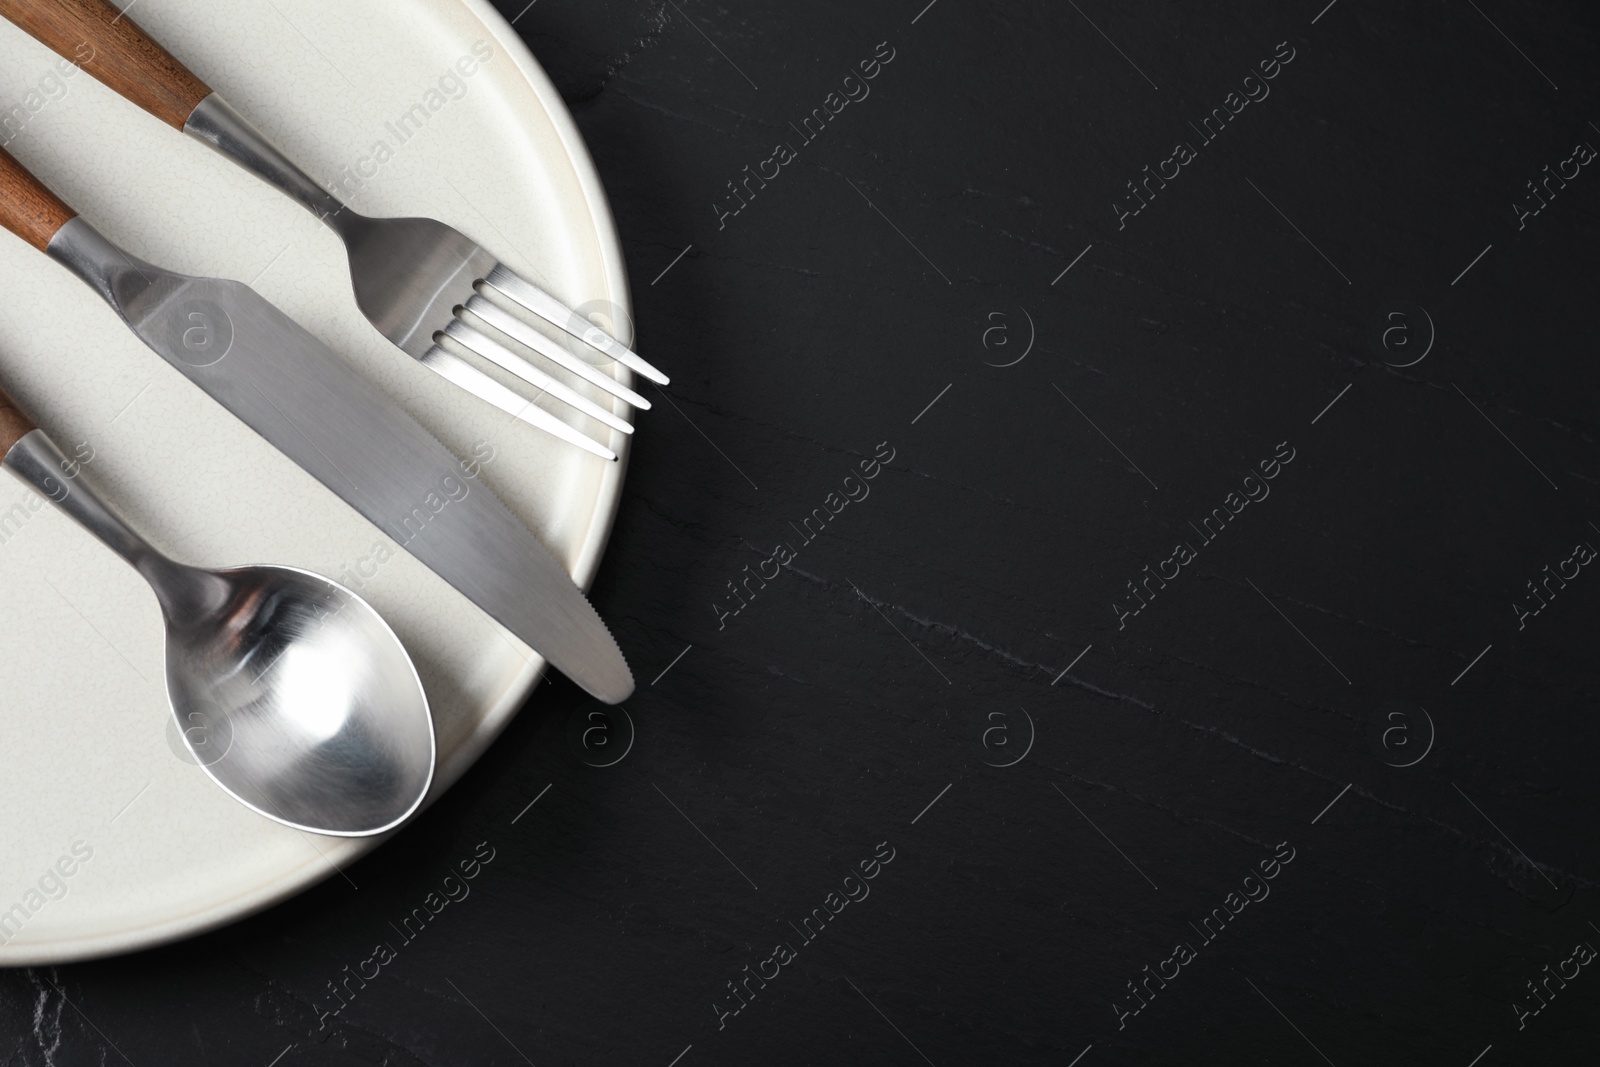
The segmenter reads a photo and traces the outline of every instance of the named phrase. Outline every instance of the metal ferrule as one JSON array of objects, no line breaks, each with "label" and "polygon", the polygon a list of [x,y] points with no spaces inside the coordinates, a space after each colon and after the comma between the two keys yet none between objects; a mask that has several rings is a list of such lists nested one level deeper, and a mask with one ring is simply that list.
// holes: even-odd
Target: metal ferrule
[{"label": "metal ferrule", "polygon": [[164,558],[128,527],[104,501],[82,480],[85,473],[69,460],[43,430],[35,429],[18,441],[5,455],[3,465],[19,477],[142,573],[153,559],[166,562]]},{"label": "metal ferrule", "polygon": [[167,273],[126,253],[106,238],[82,217],[74,217],[58,230],[46,248],[46,253],[72,271],[120,312],[139,291],[147,288],[159,276]]},{"label": "metal ferrule", "polygon": [[340,227],[335,220],[347,208],[338,197],[310,177],[216,93],[211,93],[198,104],[185,122],[184,131],[250,171],[291,197],[337,231]]},{"label": "metal ferrule", "polygon": [[3,465],[128,563],[150,583],[169,618],[183,620],[213,610],[226,590],[215,576],[174,563],[133,530],[92,486],[90,473],[64,455],[44,430],[35,429],[18,441],[4,456]]}]

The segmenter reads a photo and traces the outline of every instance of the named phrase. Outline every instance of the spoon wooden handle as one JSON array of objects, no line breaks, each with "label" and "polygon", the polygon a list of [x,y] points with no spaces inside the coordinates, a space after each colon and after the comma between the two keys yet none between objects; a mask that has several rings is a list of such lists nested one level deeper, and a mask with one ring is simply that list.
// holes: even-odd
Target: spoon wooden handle
[{"label": "spoon wooden handle", "polygon": [[179,130],[191,112],[212,90],[108,0],[0,0],[0,14],[123,96]]},{"label": "spoon wooden handle", "polygon": [[8,152],[0,147],[0,224],[43,252],[58,230],[77,214]]},{"label": "spoon wooden handle", "polygon": [[20,439],[38,428],[11,398],[0,390],[0,457],[4,456]]}]

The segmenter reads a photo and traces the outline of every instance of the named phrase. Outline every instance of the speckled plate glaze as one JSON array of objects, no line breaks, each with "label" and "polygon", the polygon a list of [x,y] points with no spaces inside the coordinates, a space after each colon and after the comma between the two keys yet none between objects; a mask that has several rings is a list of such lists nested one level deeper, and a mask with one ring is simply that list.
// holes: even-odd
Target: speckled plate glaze
[{"label": "speckled plate glaze", "polygon": [[[224,795],[183,752],[164,697],[160,614],[150,590],[134,572],[3,472],[0,476],[0,584],[7,621],[0,653],[0,759],[0,965],[56,962],[128,951],[192,935],[259,910],[333,875],[378,842],[312,836],[269,822]],[[557,92],[504,20],[483,0],[140,0],[138,21],[321,180],[339,183],[351,205],[373,215],[430,215],[455,225],[572,307],[611,309],[612,328],[629,335],[623,262],[600,183]],[[498,734],[532,687],[544,662],[343,504],[141,345],[87,287],[20,241],[0,232],[0,382],[71,452],[77,449],[111,500],[170,555],[199,566],[280,562],[350,583],[386,617],[415,659],[437,722],[439,765],[433,796],[451,785]],[[0,112],[9,149],[120,245],[172,270],[245,280],[362,369],[459,454],[493,454],[482,476],[586,587],[596,571],[620,492],[623,470],[510,420],[391,348],[356,311],[338,239],[297,205],[77,72],[13,26],[0,23]]]}]

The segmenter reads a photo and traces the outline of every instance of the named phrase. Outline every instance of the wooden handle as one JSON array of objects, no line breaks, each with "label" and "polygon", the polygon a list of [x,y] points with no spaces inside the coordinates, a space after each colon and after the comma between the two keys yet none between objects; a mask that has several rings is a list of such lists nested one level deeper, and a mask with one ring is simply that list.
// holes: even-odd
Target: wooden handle
[{"label": "wooden handle", "polygon": [[0,390],[0,457],[4,456],[19,440],[37,427],[4,392]]},{"label": "wooden handle", "polygon": [[76,216],[75,212],[3,148],[0,148],[0,224],[43,252],[58,230]]},{"label": "wooden handle", "polygon": [[108,0],[0,0],[0,14],[123,96],[180,130],[193,109],[212,91]]}]

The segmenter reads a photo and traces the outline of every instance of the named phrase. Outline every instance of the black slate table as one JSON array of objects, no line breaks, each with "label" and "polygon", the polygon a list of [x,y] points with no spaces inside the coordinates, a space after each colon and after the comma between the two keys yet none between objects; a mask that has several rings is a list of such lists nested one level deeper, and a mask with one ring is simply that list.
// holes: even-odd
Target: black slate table
[{"label": "black slate table", "polygon": [[233,928],[126,958],[0,975],[3,1064],[455,1065],[1010,1064],[1581,1064],[1600,1055],[1596,622],[1600,617],[1600,456],[1596,450],[1597,20],[1593,4],[1498,0],[1068,3],[501,0],[571,106],[609,190],[629,259],[642,350],[676,377],[639,431],[625,499],[594,599],[631,658],[641,687],[624,712],[607,712],[562,680],[541,687],[488,755],[417,824],[348,873]]}]

